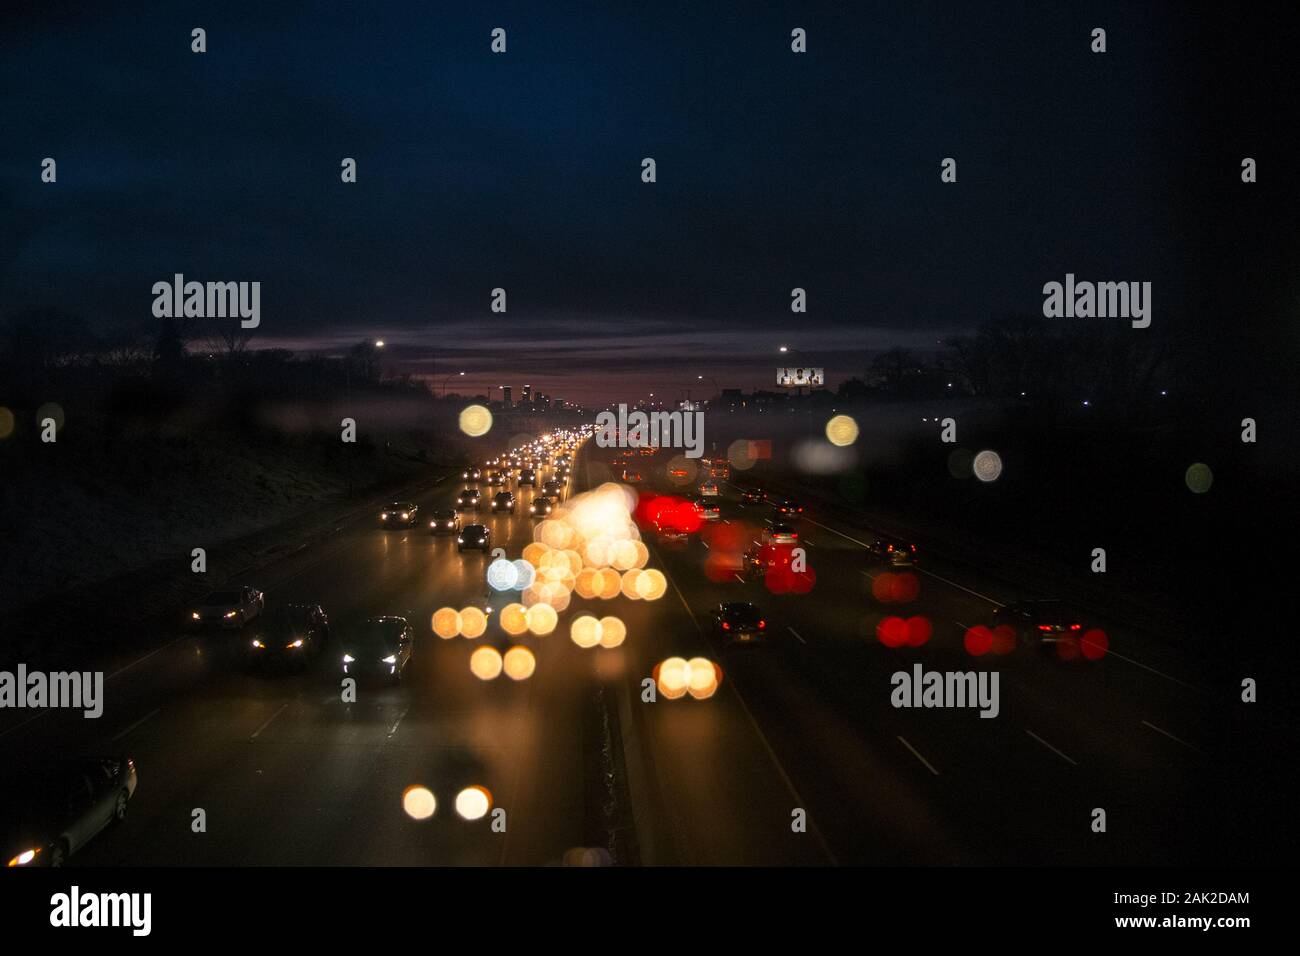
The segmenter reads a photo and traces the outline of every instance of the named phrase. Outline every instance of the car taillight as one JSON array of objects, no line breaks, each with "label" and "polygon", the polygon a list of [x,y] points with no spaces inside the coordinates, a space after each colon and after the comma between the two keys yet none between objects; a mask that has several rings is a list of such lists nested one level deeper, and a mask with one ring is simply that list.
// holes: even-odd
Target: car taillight
[{"label": "car taillight", "polygon": [[910,546],[912,552],[916,552],[917,550],[916,546],[914,544]]},{"label": "car taillight", "polygon": [[1038,629],[1041,631],[1049,631],[1053,628],[1049,625],[1038,625]]},{"label": "car taillight", "polygon": [[760,619],[757,626],[761,629],[766,627],[766,623],[764,619]]},{"label": "car taillight", "polygon": [[729,622],[722,622],[722,628],[725,630],[730,630],[731,626]]},{"label": "car taillight", "polygon": [[1074,631],[1081,630],[1081,624],[1077,623],[1070,625],[1070,630]]},{"label": "car taillight", "polygon": [[887,551],[892,553],[895,549],[893,545],[892,544],[888,546]]}]

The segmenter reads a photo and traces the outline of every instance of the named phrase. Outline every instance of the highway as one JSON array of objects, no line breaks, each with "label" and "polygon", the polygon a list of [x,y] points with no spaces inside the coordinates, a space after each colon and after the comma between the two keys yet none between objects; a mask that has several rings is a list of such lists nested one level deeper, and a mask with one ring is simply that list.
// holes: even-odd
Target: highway
[{"label": "highway", "polygon": [[[401,687],[362,685],[355,704],[340,700],[337,647],[331,646],[306,674],[249,673],[229,659],[240,635],[200,636],[164,627],[152,651],[110,675],[103,718],[54,711],[0,726],[0,744],[10,754],[128,753],[139,767],[140,785],[125,824],[104,833],[71,861],[76,865],[546,865],[572,861],[581,848],[604,848],[607,862],[656,865],[1000,864],[1202,862],[1220,846],[1213,816],[1221,785],[1213,767],[1223,742],[1206,694],[1167,644],[1109,625],[1110,653],[1098,661],[1063,661],[1033,648],[973,658],[962,636],[1015,596],[994,576],[922,556],[916,600],[889,607],[872,598],[871,581],[885,569],[865,557],[869,529],[810,505],[798,526],[815,580],[807,594],[777,594],[724,569],[760,529],[771,509],[740,505],[738,478],[722,484],[723,515],[679,547],[662,547],[647,533],[651,566],[664,571],[670,587],[658,601],[574,598],[553,634],[506,640],[495,621],[483,638],[443,640],[430,631],[435,609],[483,604],[488,557],[417,528],[383,531],[374,516],[359,516],[326,540],[294,552],[253,581],[272,603],[320,603],[337,633],[350,622],[378,614],[407,615],[417,632],[411,669]],[[918,662],[935,671],[997,670],[1001,693],[998,717],[983,720],[975,709],[897,709],[891,703],[891,675]],[[719,691],[709,700],[642,700],[642,683],[658,662],[672,655],[713,658],[725,671]],[[751,600],[762,608],[772,640],[765,646],[723,649],[708,631],[708,609],[722,600]],[[486,642],[531,646],[538,662],[531,679],[481,681],[470,673],[469,654]],[[568,622],[580,611],[620,616],[629,632],[622,647],[582,649],[569,639]],[[934,631],[923,646],[889,648],[876,639],[876,626],[886,614],[925,615]],[[534,537],[523,487],[518,514],[483,518],[513,560]],[[504,828],[462,819],[452,809],[457,791],[483,785],[506,815]],[[577,456],[569,497],[612,479],[611,452],[586,443]],[[439,802],[432,819],[416,821],[402,811],[402,792],[410,785],[428,786]],[[644,460],[642,493],[682,493],[667,479],[663,456]],[[451,504],[462,482],[450,478],[417,499],[423,513]],[[1106,832],[1092,828],[1095,808],[1106,810]],[[191,826],[201,808],[205,832]]]}]

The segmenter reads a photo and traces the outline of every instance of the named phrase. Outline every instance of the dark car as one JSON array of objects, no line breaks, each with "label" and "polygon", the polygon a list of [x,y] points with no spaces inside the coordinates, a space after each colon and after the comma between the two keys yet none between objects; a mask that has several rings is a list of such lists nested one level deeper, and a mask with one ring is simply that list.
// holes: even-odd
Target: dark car
[{"label": "dark car", "polygon": [[418,505],[408,501],[389,502],[381,512],[380,517],[381,525],[386,528],[393,527],[412,527],[417,523]]},{"label": "dark car", "polygon": [[468,481],[477,481],[482,479],[482,470],[477,466],[472,466],[467,467],[462,473],[462,479]]},{"label": "dark car", "polygon": [[431,512],[429,526],[431,534],[457,533],[461,528],[461,521],[458,512],[453,509],[437,509]]},{"label": "dark car", "polygon": [[34,768],[6,767],[5,783],[0,792],[0,856],[6,860],[9,867],[59,866],[108,826],[124,819],[137,785],[137,772],[130,758],[90,758],[60,761]]},{"label": "dark car", "polygon": [[655,521],[654,528],[657,539],[660,544],[668,546],[681,546],[689,541],[689,533],[682,528],[668,521]]},{"label": "dark car", "polygon": [[542,488],[543,494],[549,497],[558,497],[562,492],[563,486],[562,482],[554,478],[544,480]]},{"label": "dark car", "polygon": [[517,482],[520,486],[525,485],[536,487],[537,482],[537,478],[535,469],[531,467],[523,467],[520,471]]},{"label": "dark car", "polygon": [[547,517],[552,513],[554,506],[552,499],[544,495],[540,495],[532,499],[529,510],[532,516],[538,518],[543,518]]},{"label": "dark car", "polygon": [[741,494],[741,502],[743,506],[760,505],[765,501],[765,493],[758,489],[745,489]]},{"label": "dark car", "polygon": [[716,498],[697,497],[692,500],[692,504],[703,520],[708,521],[717,521],[721,519],[721,508]]},{"label": "dark car", "polygon": [[264,592],[249,586],[240,586],[210,592],[194,606],[190,613],[190,624],[196,627],[238,628],[257,618],[265,606]]},{"label": "dark car", "polygon": [[746,551],[743,556],[743,563],[746,574],[753,579],[763,579],[769,571],[775,569],[789,568],[792,562],[793,550],[791,546],[773,541],[763,543],[755,542]]},{"label": "dark car", "polygon": [[766,632],[766,622],[759,610],[754,604],[746,602],[725,602],[718,605],[713,611],[712,618],[714,633],[723,639],[724,643],[752,643],[765,640]]},{"label": "dark car", "polygon": [[994,613],[994,626],[1007,625],[1014,630],[1019,643],[1043,645],[1079,640],[1085,630],[1085,618],[1078,609],[1061,600],[1052,598],[1019,601],[999,608]]},{"label": "dark car", "polygon": [[273,607],[265,612],[250,629],[249,648],[250,659],[256,664],[306,666],[309,661],[321,653],[328,639],[329,627],[327,616],[320,605],[296,604]]},{"label": "dark car", "polygon": [[457,508],[464,510],[472,509],[476,510],[480,507],[481,491],[476,487],[466,487],[459,494],[457,500]]},{"label": "dark car", "polygon": [[464,526],[457,538],[457,548],[459,553],[467,549],[478,549],[486,552],[490,550],[491,544],[490,530],[484,525],[475,523]]},{"label": "dark car", "polygon": [[874,538],[868,548],[869,554],[875,559],[889,564],[894,567],[909,568],[918,563],[918,552],[915,544],[896,539],[885,537]]},{"label": "dark car", "polygon": [[793,519],[799,517],[803,512],[803,507],[795,499],[789,498],[784,498],[777,501],[774,506],[776,518]]},{"label": "dark car", "polygon": [[360,677],[369,676],[385,677],[395,683],[400,682],[411,660],[413,648],[413,630],[405,618],[394,616],[382,616],[369,619],[347,632],[342,641],[342,670],[345,675]]},{"label": "dark car", "polygon": [[492,499],[491,508],[491,512],[506,511],[513,514],[516,508],[516,499],[514,493],[507,491],[503,491],[496,494]]},{"label": "dark car", "polygon": [[490,473],[487,479],[487,484],[491,487],[500,487],[505,485],[506,481],[506,472],[499,470]]}]

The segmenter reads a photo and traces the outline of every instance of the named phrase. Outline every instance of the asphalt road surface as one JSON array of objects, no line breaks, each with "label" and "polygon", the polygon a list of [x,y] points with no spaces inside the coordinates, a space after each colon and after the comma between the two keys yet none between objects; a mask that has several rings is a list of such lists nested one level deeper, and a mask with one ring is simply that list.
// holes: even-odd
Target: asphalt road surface
[{"label": "asphalt road surface", "polygon": [[[554,634],[505,640],[495,622],[479,641],[439,639],[429,626],[436,608],[484,604],[487,557],[421,529],[381,530],[374,516],[357,519],[326,540],[292,554],[249,583],[265,589],[268,602],[320,602],[337,632],[351,621],[378,614],[407,615],[417,630],[412,665],[401,687],[361,686],[357,703],[341,702],[336,644],[303,674],[251,674],[230,659],[240,635],[194,636],[177,629],[158,634],[157,649],[108,676],[104,716],[92,721],[68,712],[5,716],[0,743],[11,753],[101,752],[132,756],[141,782],[127,819],[73,857],[74,865],[532,865],[562,863],[577,848],[604,846],[617,862],[651,864],[797,864],[1199,863],[1220,849],[1212,812],[1223,794],[1212,764],[1223,742],[1206,693],[1181,666],[1175,648],[1112,625],[1109,652],[1103,660],[1066,662],[1033,649],[974,658],[963,648],[963,633],[1016,595],[978,569],[922,561],[919,596],[901,609],[874,601],[870,581],[884,569],[866,559],[867,530],[810,507],[798,525],[816,581],[807,594],[772,595],[761,583],[718,572],[730,560],[711,551],[731,552],[755,537],[770,509],[741,507],[736,484],[723,482],[723,518],[675,549],[650,542],[651,565],[666,572],[670,588],[659,601],[575,599]],[[1000,713],[985,720],[973,709],[896,709],[889,676],[920,661],[928,670],[1000,672]],[[713,699],[643,702],[642,681],[670,655],[717,659],[726,676]],[[765,646],[723,650],[708,631],[707,611],[720,600],[750,600],[762,607],[772,640]],[[528,644],[538,656],[532,679],[480,681],[468,669],[471,650],[483,642]],[[567,623],[582,608],[623,618],[629,637],[621,648],[584,650],[569,640]],[[924,615],[934,632],[922,647],[886,648],[874,635],[885,614]],[[505,830],[454,813],[455,793],[470,784],[486,787],[505,814]],[[483,518],[512,559],[533,539],[525,487],[518,514]],[[586,445],[578,456],[569,495],[610,479],[609,452]],[[430,820],[414,821],[402,811],[401,792],[415,783],[433,790],[439,807]],[[451,478],[417,500],[423,511],[450,504],[461,483]],[[673,492],[659,457],[642,468],[654,492]],[[1096,808],[1106,810],[1106,832],[1092,827]],[[206,815],[206,832],[193,832],[195,809]]]}]

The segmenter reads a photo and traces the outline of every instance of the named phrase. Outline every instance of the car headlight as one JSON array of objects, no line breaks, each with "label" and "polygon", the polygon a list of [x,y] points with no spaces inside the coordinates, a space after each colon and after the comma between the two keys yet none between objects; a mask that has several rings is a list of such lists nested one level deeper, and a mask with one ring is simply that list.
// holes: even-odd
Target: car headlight
[{"label": "car headlight", "polygon": [[480,538],[478,543],[482,544],[486,543],[487,538]]},{"label": "car headlight", "polygon": [[226,619],[235,618],[238,614],[238,610],[232,610],[227,612],[223,615]]},{"label": "car headlight", "polygon": [[194,611],[191,616],[193,620],[200,620],[201,616],[200,612]]},{"label": "car headlight", "polygon": [[464,540],[463,536],[458,536],[458,543],[463,544]]},{"label": "car headlight", "polygon": [[304,644],[304,640],[300,638],[287,645],[286,644],[286,649],[294,649],[301,648]]},{"label": "car headlight", "polygon": [[259,639],[253,639],[251,642],[252,647],[257,649],[261,649],[265,647],[264,643]]},{"label": "car headlight", "polygon": [[409,513],[403,512],[400,516],[402,520],[409,520]]},{"label": "car headlight", "polygon": [[344,664],[349,664],[354,662],[355,658],[350,655],[345,653],[343,656],[342,660]]},{"label": "car headlight", "polygon": [[33,861],[40,851],[37,847],[22,852],[7,862],[7,867],[25,866]]},{"label": "car headlight", "polygon": [[396,655],[390,655],[382,659],[382,662],[391,665],[396,663],[397,659]]},{"label": "car headlight", "polygon": [[389,516],[387,512],[383,512],[382,514],[381,512],[381,520],[386,520]]}]

